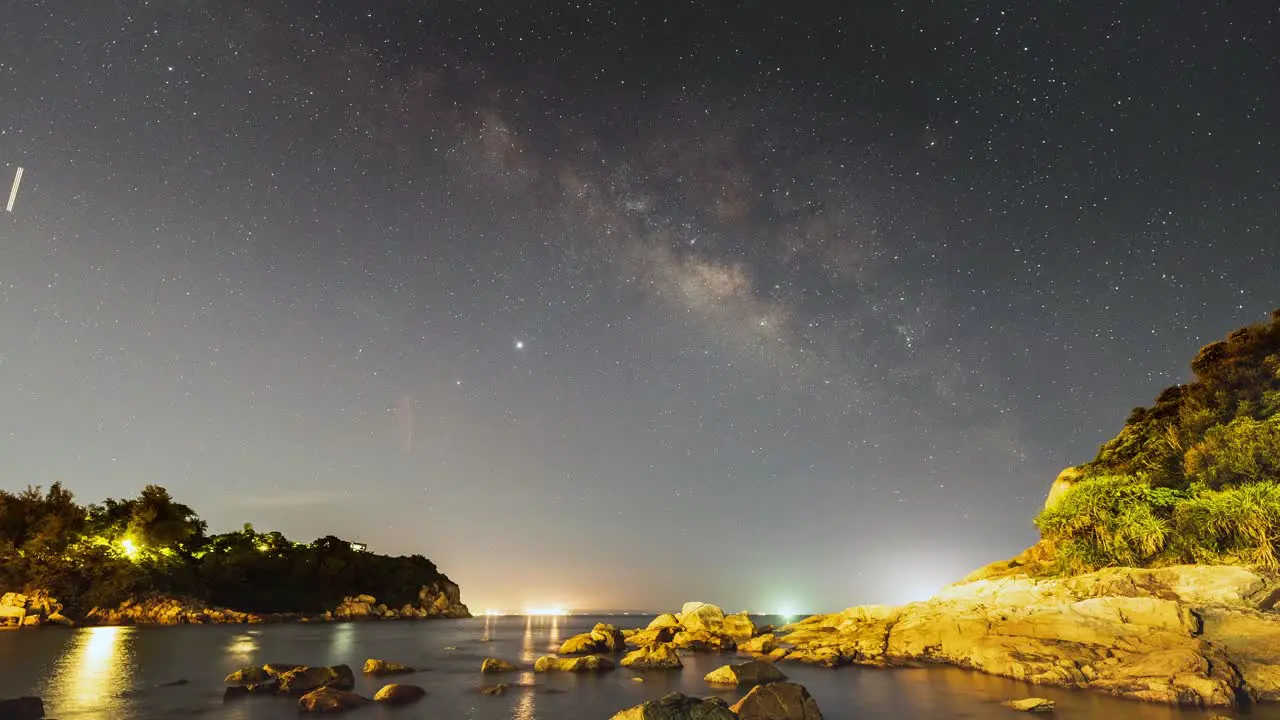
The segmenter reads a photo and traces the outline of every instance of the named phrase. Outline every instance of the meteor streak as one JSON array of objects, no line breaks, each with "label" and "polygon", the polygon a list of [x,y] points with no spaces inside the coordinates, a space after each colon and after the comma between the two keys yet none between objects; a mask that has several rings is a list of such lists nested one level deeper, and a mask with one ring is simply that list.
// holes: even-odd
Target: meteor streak
[{"label": "meteor streak", "polygon": [[12,213],[19,187],[23,174],[23,167],[18,167],[16,171],[13,183],[7,205],[6,211]]}]

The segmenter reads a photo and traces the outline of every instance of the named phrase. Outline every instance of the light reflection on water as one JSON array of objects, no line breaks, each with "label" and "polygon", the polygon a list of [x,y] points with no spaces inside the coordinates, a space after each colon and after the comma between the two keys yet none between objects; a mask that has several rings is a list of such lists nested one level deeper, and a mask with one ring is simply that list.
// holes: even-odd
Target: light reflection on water
[{"label": "light reflection on water", "polygon": [[72,647],[56,664],[53,675],[49,679],[47,693],[63,715],[95,713],[110,703],[113,696],[120,690],[120,679],[133,673],[132,638],[137,629],[129,627],[93,627],[81,631],[74,636]]}]

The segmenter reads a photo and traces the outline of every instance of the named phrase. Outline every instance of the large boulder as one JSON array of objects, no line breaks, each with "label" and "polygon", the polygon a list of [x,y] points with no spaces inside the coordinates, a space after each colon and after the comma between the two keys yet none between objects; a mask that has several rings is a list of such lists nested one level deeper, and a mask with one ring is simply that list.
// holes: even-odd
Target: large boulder
[{"label": "large boulder", "polygon": [[573,636],[564,641],[557,653],[564,655],[572,655],[605,652],[609,653],[624,651],[628,639],[623,631],[612,625],[599,623],[589,632]]},{"label": "large boulder", "polygon": [[330,687],[321,687],[303,695],[299,698],[298,705],[299,712],[311,714],[329,714],[343,712],[361,707],[369,703],[369,699],[355,693]]},{"label": "large boulder", "polygon": [[684,629],[688,631],[697,631],[701,630],[713,633],[719,633],[724,625],[725,613],[717,606],[700,602],[690,602],[684,604],[679,619]]},{"label": "large boulder", "polygon": [[535,661],[534,672],[594,672],[607,671],[615,669],[614,663],[607,658],[594,655],[566,658],[560,658],[553,656],[542,656]]},{"label": "large boulder", "polygon": [[685,631],[676,633],[671,640],[678,648],[698,652],[718,651],[727,652],[736,649],[736,644],[733,638],[703,630]]},{"label": "large boulder", "polygon": [[728,706],[721,698],[696,698],[677,693],[671,693],[658,700],[648,701],[615,714],[610,720],[737,720],[735,714],[729,710]]},{"label": "large boulder", "polygon": [[774,682],[753,687],[747,695],[730,708],[742,720],[822,720],[822,715],[816,701],[803,686],[789,682]]},{"label": "large boulder", "polygon": [[376,675],[385,675],[411,673],[416,672],[414,668],[403,664],[377,659],[366,659],[363,669],[363,674]]},{"label": "large boulder", "polygon": [[678,626],[662,626],[660,627],[633,631],[628,634],[624,631],[626,643],[632,646],[645,646],[657,643],[671,642],[677,633]]},{"label": "large boulder", "polygon": [[710,672],[703,678],[706,682],[714,684],[735,685],[756,685],[782,681],[787,679],[786,675],[770,663],[759,660],[752,660],[743,663],[726,665]]},{"label": "large boulder", "polygon": [[302,695],[320,688],[330,688],[342,690],[351,690],[354,686],[354,675],[349,667],[345,665],[328,667],[299,667],[288,671],[279,676],[279,692],[288,695]]},{"label": "large boulder", "polygon": [[557,652],[562,655],[568,655],[589,654],[598,651],[598,645],[596,640],[591,633],[584,633],[569,637],[562,643]]},{"label": "large boulder", "polygon": [[746,612],[735,614],[723,616],[719,634],[733,638],[739,645],[743,642],[752,638],[756,631],[755,626]]},{"label": "large boulder", "polygon": [[661,628],[680,628],[680,621],[676,616],[670,613],[664,613],[659,615],[647,625],[647,629],[651,630]]},{"label": "large boulder", "polygon": [[621,662],[622,666],[634,669],[682,669],[683,664],[673,644],[669,643],[663,643],[642,647],[626,655]]},{"label": "large boulder", "polygon": [[750,639],[744,642],[738,643],[738,652],[753,655],[767,655],[773,651],[776,647],[776,637],[771,633],[767,633]]},{"label": "large boulder", "polygon": [[419,686],[403,684],[389,684],[382,687],[373,698],[374,702],[395,706],[411,704],[420,700],[426,695],[426,691]]},{"label": "large boulder", "polygon": [[620,652],[625,650],[626,640],[623,632],[615,626],[610,624],[598,623],[593,628],[589,636],[596,642],[599,652]]}]

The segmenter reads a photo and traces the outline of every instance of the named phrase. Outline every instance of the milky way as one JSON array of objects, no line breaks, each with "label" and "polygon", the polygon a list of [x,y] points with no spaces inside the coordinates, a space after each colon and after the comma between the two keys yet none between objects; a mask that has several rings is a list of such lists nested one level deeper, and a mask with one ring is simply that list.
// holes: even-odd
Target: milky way
[{"label": "milky way", "polygon": [[918,596],[1034,541],[1031,519],[1058,469],[1090,458],[1132,408],[1184,377],[1195,348],[1280,306],[1280,201],[1274,4],[1090,7],[1079,4],[902,4],[829,13],[799,3],[690,9],[674,3],[346,3],[72,2],[11,8],[0,30],[0,165],[26,169],[14,212],[0,215],[0,447],[6,488],[62,480],[85,502],[162,483],[222,531],[249,521],[301,541],[332,533],[389,553],[425,553],[460,583],[472,608],[542,606],[657,608],[696,598],[756,610],[817,610]]}]

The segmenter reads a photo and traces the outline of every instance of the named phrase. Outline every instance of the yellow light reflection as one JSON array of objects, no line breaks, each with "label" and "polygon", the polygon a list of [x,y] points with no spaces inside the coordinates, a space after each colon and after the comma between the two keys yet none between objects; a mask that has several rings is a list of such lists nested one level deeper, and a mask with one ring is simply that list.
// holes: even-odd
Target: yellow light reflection
[{"label": "yellow light reflection", "polygon": [[244,665],[251,664],[252,657],[259,647],[254,633],[245,633],[233,637],[227,648],[227,652],[235,657],[239,663]]},{"label": "yellow light reflection", "polygon": [[355,628],[353,623],[338,623],[334,629],[330,637],[330,658],[344,658],[349,656],[352,652],[354,644],[354,636]]},{"label": "yellow light reflection", "polygon": [[49,694],[60,714],[70,715],[83,712],[98,712],[108,708],[127,687],[130,678],[134,675],[128,638],[134,632],[134,628],[108,626],[85,628],[76,633],[72,647],[58,664],[57,669],[50,681]]}]

